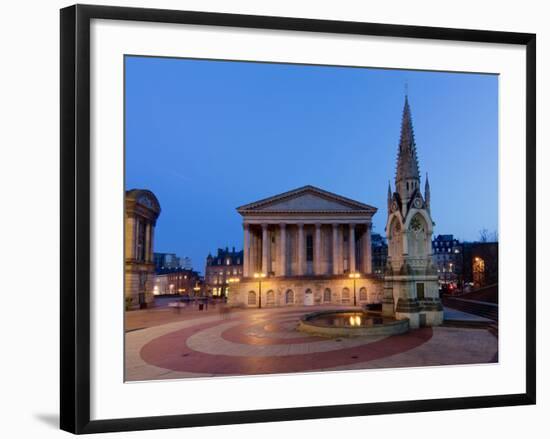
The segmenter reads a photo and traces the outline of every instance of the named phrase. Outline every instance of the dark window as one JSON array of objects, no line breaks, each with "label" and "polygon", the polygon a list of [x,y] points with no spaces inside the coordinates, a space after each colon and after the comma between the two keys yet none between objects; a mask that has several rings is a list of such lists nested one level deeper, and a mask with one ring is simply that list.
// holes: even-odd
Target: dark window
[{"label": "dark window", "polygon": [[416,286],[417,294],[417,298],[420,300],[424,300],[425,296],[424,291],[424,283],[417,283]]},{"label": "dark window", "polygon": [[145,260],[145,247],[146,233],[146,229],[145,222],[141,220],[138,220],[137,227],[137,258],[140,262]]},{"label": "dark window", "polygon": [[306,260],[309,261],[313,261],[313,236],[311,235],[307,235],[306,238]]}]

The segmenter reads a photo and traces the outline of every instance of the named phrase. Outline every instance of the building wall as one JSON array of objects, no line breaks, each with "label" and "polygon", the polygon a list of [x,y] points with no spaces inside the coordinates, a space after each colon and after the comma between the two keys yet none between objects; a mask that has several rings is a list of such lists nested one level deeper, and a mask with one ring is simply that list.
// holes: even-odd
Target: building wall
[{"label": "building wall", "polygon": [[[262,308],[276,307],[331,304],[336,305],[353,305],[353,296],[354,292],[353,281],[346,277],[338,278],[326,278],[313,277],[309,278],[288,278],[284,279],[268,278],[262,281]],[[231,287],[228,296],[228,304],[232,306],[258,307],[259,281],[245,281]],[[358,306],[369,303],[381,303],[383,296],[383,290],[384,284],[382,280],[373,277],[357,279],[355,291]],[[293,292],[293,300],[288,304],[286,298],[288,290]],[[256,299],[254,303],[249,303],[249,294],[252,290],[255,294]],[[324,291],[330,289],[330,300],[325,300],[329,297]],[[274,300],[267,300],[272,296]],[[312,293],[307,293],[308,289]]]},{"label": "building wall", "polygon": [[[125,299],[131,299],[131,303],[129,304],[129,308],[134,309],[139,307],[140,300],[144,301],[149,306],[154,303],[154,294],[153,296],[156,275],[150,267],[145,266],[141,267],[135,264],[131,267],[127,267],[125,271]],[[139,297],[140,291],[144,293],[142,298]]]},{"label": "building wall", "polygon": [[227,247],[225,250],[219,248],[216,256],[208,255],[205,268],[205,281],[207,294],[213,296],[224,296],[229,285],[228,280],[231,278],[242,277],[243,273],[243,251],[235,251],[234,247],[231,252]]},{"label": "building wall", "polygon": [[179,269],[164,270],[157,274],[157,279],[156,284],[159,288],[154,292],[157,294],[163,294],[186,295],[192,296],[198,294],[193,288],[201,288],[202,280],[198,272],[191,270],[187,270],[179,268]]}]

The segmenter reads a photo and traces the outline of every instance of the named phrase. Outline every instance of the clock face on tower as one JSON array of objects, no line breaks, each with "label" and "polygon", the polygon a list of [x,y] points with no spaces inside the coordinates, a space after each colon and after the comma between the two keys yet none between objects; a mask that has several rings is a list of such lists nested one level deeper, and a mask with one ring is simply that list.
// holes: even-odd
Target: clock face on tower
[{"label": "clock face on tower", "polygon": [[422,200],[420,198],[416,198],[413,203],[415,208],[420,209],[422,206]]}]

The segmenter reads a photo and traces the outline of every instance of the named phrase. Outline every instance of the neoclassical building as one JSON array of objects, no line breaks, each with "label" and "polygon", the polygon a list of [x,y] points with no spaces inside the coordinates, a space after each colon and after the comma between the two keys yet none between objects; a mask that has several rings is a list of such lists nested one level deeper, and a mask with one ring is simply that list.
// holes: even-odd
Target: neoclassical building
[{"label": "neoclassical building", "polygon": [[159,202],[151,191],[142,189],[133,189],[126,192],[125,204],[125,296],[127,309],[140,308],[147,308],[154,300],[155,274],[155,266],[153,254],[154,244],[154,231],[157,219],[161,211]]},{"label": "neoclassical building", "polygon": [[244,304],[250,307],[265,307],[295,305],[336,304],[360,304],[382,301],[383,283],[372,274],[371,235],[372,218],[377,209],[369,205],[311,186],[306,186],[242,206],[236,209],[243,218],[244,238],[243,276],[238,285],[231,287],[228,299],[231,304]]},{"label": "neoclassical building", "polygon": [[243,217],[244,237],[243,276],[239,284],[231,288],[228,299],[231,304],[243,304],[249,307],[268,307],[294,305],[337,304],[359,305],[382,302],[382,314],[400,319],[408,318],[411,328],[440,325],[443,320],[443,309],[439,298],[437,269],[432,262],[432,236],[434,223],[431,216],[429,183],[427,177],[422,194],[420,173],[409,102],[405,96],[395,178],[395,192],[388,186],[387,203],[388,214],[386,223],[387,259],[383,277],[372,275],[371,223],[377,208],[311,186],[307,186],[239,207],[237,211]]}]

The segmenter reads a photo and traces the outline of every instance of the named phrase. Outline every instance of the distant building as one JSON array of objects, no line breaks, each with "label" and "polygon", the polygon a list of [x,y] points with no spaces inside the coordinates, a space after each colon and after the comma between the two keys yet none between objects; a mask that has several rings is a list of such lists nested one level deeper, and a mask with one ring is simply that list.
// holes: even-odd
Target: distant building
[{"label": "distant building", "polygon": [[192,269],[192,260],[188,257],[179,257],[174,253],[165,253],[155,252],[154,257],[155,267],[157,271],[165,269],[172,269],[177,268]]},{"label": "distant building", "polygon": [[182,257],[184,258],[180,258],[181,267],[185,269],[192,269],[192,259],[188,257]]},{"label": "distant building", "polygon": [[157,271],[156,280],[154,290],[154,295],[184,295],[193,296],[202,295],[202,290],[203,280],[199,273],[195,271],[178,267],[176,268],[167,268]]},{"label": "distant building", "polygon": [[160,253],[154,252],[154,259],[155,267],[157,271],[165,269],[177,268],[181,266],[180,258],[174,253]]},{"label": "distant building", "polygon": [[230,252],[228,246],[224,249],[218,248],[217,254],[213,256],[210,254],[207,256],[205,272],[205,278],[206,290],[209,295],[216,296],[226,296],[228,285],[228,279],[234,277],[242,277],[243,273],[243,251],[236,251],[234,246]]},{"label": "distant building", "polygon": [[125,205],[125,285],[124,283],[126,305],[127,309],[138,308],[146,308],[154,302],[155,268],[153,260],[153,248],[155,224],[161,210],[158,200],[151,191],[139,189],[133,189],[126,192]]},{"label": "distant building", "polygon": [[432,241],[432,261],[437,270],[440,283],[459,282],[461,281],[463,273],[463,245],[451,234],[439,234]]},{"label": "distant building", "polygon": [[387,239],[380,234],[376,233],[371,234],[372,258],[372,273],[380,276],[384,274],[384,269],[386,265],[387,261],[388,251]]},{"label": "distant building", "polygon": [[463,243],[463,274],[464,282],[473,283],[474,288],[480,288],[486,286],[493,285],[498,283],[498,242],[473,242],[473,243]]}]

